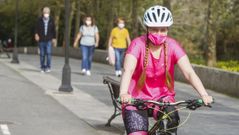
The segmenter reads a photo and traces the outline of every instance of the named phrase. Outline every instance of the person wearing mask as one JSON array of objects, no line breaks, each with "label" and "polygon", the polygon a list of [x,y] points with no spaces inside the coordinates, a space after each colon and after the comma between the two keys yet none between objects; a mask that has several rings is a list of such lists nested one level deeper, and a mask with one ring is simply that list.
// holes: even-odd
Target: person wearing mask
[{"label": "person wearing mask", "polygon": [[[126,130],[128,135],[147,135],[148,127],[148,115],[153,117],[157,120],[161,119],[160,111],[156,108],[150,111],[149,112],[147,107],[143,110],[139,110],[135,107],[129,104],[131,98],[149,100],[168,102],[175,102],[174,77],[174,68],[176,63],[188,82],[194,87],[198,94],[202,99],[205,105],[208,105],[213,102],[213,98],[208,94],[199,78],[193,69],[185,52],[176,40],[168,36],[169,27],[173,24],[173,18],[171,12],[165,7],[157,5],[146,10],[144,14],[144,23],[147,29],[146,34],[143,35],[133,40],[127,50],[124,62],[124,73],[123,73],[120,85],[120,98],[123,103],[122,110],[123,118]],[[177,108],[169,106],[164,108],[168,114],[171,120],[167,123],[168,131],[168,135],[177,135],[177,127],[179,124],[179,117]]]},{"label": "person wearing mask", "polygon": [[12,51],[13,46],[14,48],[13,42],[11,38],[9,38],[7,43],[7,47],[9,51]]},{"label": "person wearing mask", "polygon": [[[42,11],[43,15],[38,19],[35,30],[35,40],[38,42],[40,51],[40,57],[41,73],[47,72],[51,72],[51,61],[52,45],[56,46],[56,36],[55,25],[54,21],[52,17],[50,17],[50,8],[48,7],[44,7]],[[45,60],[46,57],[46,62]]]},{"label": "person wearing mask", "polygon": [[125,51],[127,47],[130,43],[131,41],[128,30],[125,27],[125,20],[123,18],[119,17],[116,22],[117,24],[117,26],[116,27],[112,29],[109,39],[108,46],[110,47],[111,45],[114,49],[115,57],[115,75],[119,77],[122,75],[122,71],[121,70],[124,57]]},{"label": "person wearing mask", "polygon": [[84,24],[81,26],[79,31],[75,39],[73,46],[76,48],[78,47],[78,42],[80,39],[80,45],[82,56],[82,60],[81,69],[83,74],[89,76],[91,75],[91,65],[93,57],[95,47],[98,47],[99,45],[99,32],[97,27],[95,24],[94,20],[92,16],[85,16],[83,20]]}]

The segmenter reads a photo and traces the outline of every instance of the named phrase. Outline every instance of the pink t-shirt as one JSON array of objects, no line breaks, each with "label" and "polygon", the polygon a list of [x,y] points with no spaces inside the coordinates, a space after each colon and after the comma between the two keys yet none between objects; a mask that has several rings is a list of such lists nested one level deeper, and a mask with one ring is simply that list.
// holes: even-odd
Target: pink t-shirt
[{"label": "pink t-shirt", "polygon": [[142,90],[137,90],[136,86],[139,78],[143,70],[143,64],[145,55],[146,45],[146,37],[145,35],[137,38],[132,41],[126,53],[129,54],[133,55],[137,60],[137,64],[131,80],[128,92],[134,98],[145,99],[158,100],[162,97],[166,97],[163,99],[167,101],[173,102],[175,101],[174,96],[175,98],[174,83],[174,66],[180,58],[186,55],[184,50],[181,47],[178,42],[177,42],[173,39],[169,37],[168,36],[166,40],[167,48],[167,60],[169,73],[170,73],[172,78],[173,82],[172,81],[173,89],[171,93],[165,83],[166,75],[165,77],[164,54],[164,50],[162,47],[161,51],[160,56],[158,59],[154,58],[152,53],[150,51],[148,59],[148,64],[146,68],[146,77],[145,84]]}]

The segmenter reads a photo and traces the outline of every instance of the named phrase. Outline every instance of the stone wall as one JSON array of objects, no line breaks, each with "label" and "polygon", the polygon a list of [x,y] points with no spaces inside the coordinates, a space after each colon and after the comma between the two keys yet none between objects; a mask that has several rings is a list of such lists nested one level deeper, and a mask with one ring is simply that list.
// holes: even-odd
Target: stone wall
[{"label": "stone wall", "polygon": [[[202,81],[205,87],[212,90],[222,93],[236,97],[239,97],[239,73],[235,72],[230,72],[215,68],[197,65],[193,65],[194,70]],[[94,62],[108,64],[107,60],[106,62],[107,52],[104,50],[95,50],[95,53],[93,59]],[[19,48],[19,53],[34,54],[38,54],[38,48],[34,47],[27,47],[29,48],[23,47],[25,48]],[[81,59],[81,54],[79,49],[69,48],[69,56],[72,58]],[[175,73],[175,80],[177,81],[186,82],[183,75],[182,74],[179,70],[180,69],[176,68]],[[53,55],[58,56],[64,56],[64,52],[65,52],[64,48],[53,48]]]}]

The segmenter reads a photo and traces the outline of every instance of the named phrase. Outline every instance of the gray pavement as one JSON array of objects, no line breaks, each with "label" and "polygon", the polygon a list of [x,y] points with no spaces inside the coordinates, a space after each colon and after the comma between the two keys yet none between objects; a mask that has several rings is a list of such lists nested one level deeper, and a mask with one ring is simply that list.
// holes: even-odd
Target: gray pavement
[{"label": "gray pavement", "polygon": [[[112,123],[112,127],[105,127],[104,125],[113,112],[111,101],[107,86],[102,83],[102,75],[108,75],[114,77],[114,72],[113,67],[106,65],[97,63],[93,63],[92,68],[92,76],[84,76],[80,74],[80,60],[72,59],[70,61],[72,72],[72,85],[75,90],[71,93],[62,93],[57,91],[61,84],[62,69],[64,62],[64,58],[58,57],[52,57],[52,72],[41,74],[39,68],[39,56],[35,55],[19,55],[20,65],[11,64],[9,59],[0,59],[0,102],[0,126],[2,131],[0,134],[7,135],[7,131],[8,130],[11,135],[43,135],[52,135],[56,134],[61,135],[82,135],[86,134],[117,135],[124,133],[123,123],[121,117],[117,117]],[[208,91],[216,98],[216,103],[214,104],[212,109],[206,108],[202,108],[191,113],[189,120],[179,128],[179,134],[188,134],[199,135],[203,134],[208,135],[238,135],[239,117],[239,100],[211,91]],[[191,86],[177,82],[176,85],[177,99],[187,99],[193,97],[197,97]],[[180,114],[181,118],[181,121],[184,121],[188,115],[188,111],[183,110]],[[6,130],[6,125],[9,129]]]},{"label": "gray pavement", "polygon": [[[90,134],[94,135],[96,132],[94,128],[89,125],[85,124],[80,118],[74,115],[70,112],[64,107],[52,98],[43,93],[41,88],[22,76],[18,70],[14,70],[8,67],[7,64],[0,63],[0,80],[1,84],[0,105],[1,106],[0,113],[0,125],[9,125],[9,132],[15,135],[72,135],[76,135],[80,133],[85,134]],[[18,66],[17,64],[13,66]]]}]

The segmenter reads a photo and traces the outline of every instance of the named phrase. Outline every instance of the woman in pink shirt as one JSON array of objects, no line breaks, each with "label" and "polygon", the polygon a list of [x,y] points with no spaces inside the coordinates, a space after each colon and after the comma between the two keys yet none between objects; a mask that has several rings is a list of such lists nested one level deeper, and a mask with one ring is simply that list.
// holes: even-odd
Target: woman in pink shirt
[{"label": "woman in pink shirt", "polygon": [[[147,28],[147,34],[139,37],[133,40],[126,53],[124,64],[124,71],[121,82],[120,89],[120,98],[124,103],[128,103],[130,100],[130,98],[145,99],[155,100],[157,101],[161,100],[167,102],[175,102],[174,79],[174,67],[177,63],[180,69],[186,78],[197,91],[203,100],[206,105],[210,104],[212,101],[212,97],[208,95],[201,81],[194,71],[191,65],[187,56],[184,51],[181,47],[179,43],[173,39],[167,36],[168,31],[168,27],[173,24],[173,20],[171,12],[165,7],[159,6],[158,5],[150,8],[145,12],[144,17],[144,23]],[[132,106],[123,107],[123,115],[124,123],[126,128],[127,134],[132,135],[147,135],[148,125],[148,120],[147,116],[150,115],[154,116],[155,119],[158,119],[158,112],[155,110],[152,111],[152,114],[148,114],[148,110],[138,110]],[[179,119],[178,112],[176,111],[170,114],[171,119],[173,120],[168,123],[168,127],[176,127],[179,123]],[[173,107],[168,107],[167,110],[169,112],[176,109]],[[171,134],[176,134],[177,129],[170,130]]]}]

